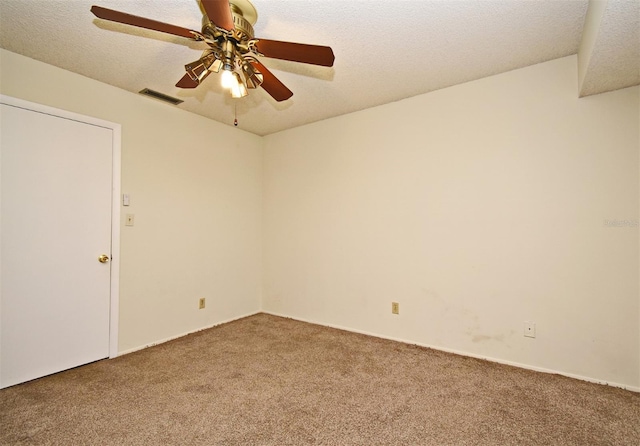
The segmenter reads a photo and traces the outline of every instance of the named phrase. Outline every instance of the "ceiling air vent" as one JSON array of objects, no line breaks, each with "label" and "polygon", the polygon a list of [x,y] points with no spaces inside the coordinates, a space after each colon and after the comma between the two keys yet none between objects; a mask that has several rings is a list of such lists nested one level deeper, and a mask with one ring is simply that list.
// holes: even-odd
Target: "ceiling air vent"
[{"label": "ceiling air vent", "polygon": [[170,103],[174,105],[177,105],[185,101],[167,95],[150,89],[149,88],[145,88],[138,93],[145,95]]}]

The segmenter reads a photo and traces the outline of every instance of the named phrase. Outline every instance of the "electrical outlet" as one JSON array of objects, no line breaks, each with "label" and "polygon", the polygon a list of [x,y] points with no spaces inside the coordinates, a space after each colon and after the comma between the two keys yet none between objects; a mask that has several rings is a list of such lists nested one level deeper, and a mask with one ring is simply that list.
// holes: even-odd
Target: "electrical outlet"
[{"label": "electrical outlet", "polygon": [[396,302],[392,302],[392,314],[399,314],[399,303]]},{"label": "electrical outlet", "polygon": [[199,301],[199,309],[204,309],[205,307],[205,298],[200,298]]},{"label": "electrical outlet", "polygon": [[524,336],[527,337],[534,338],[536,337],[535,330],[535,323],[526,321],[524,323]]}]

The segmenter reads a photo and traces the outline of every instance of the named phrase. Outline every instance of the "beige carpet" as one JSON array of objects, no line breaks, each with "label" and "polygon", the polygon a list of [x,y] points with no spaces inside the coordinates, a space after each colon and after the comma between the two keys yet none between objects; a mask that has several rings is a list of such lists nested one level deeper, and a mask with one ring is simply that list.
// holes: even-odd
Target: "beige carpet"
[{"label": "beige carpet", "polygon": [[640,445],[640,394],[548,374],[544,374],[262,314],[201,332],[113,360],[105,360],[0,391],[0,445],[37,444],[76,445],[561,445]]}]

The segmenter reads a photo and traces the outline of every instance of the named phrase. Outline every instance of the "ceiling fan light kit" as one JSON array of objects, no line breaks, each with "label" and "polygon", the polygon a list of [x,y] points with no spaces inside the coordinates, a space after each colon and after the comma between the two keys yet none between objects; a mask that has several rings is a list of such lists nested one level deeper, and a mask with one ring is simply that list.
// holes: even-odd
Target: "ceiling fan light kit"
[{"label": "ceiling fan light kit", "polygon": [[331,47],[255,38],[253,26],[257,20],[257,11],[249,0],[200,0],[206,14],[203,16],[201,32],[93,5],[90,10],[97,18],[167,33],[192,40],[204,42],[208,46],[198,60],[185,65],[186,74],[175,85],[180,88],[196,88],[212,73],[220,73],[222,87],[228,90],[233,98],[241,98],[247,96],[249,89],[262,88],[277,101],[283,101],[288,99],[294,94],[262,64],[256,56],[265,57],[329,67],[333,66],[335,58]]}]

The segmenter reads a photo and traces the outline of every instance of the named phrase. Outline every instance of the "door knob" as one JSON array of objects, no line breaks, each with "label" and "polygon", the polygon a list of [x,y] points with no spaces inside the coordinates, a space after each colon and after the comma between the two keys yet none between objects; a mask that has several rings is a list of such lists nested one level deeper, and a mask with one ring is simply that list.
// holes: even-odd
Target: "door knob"
[{"label": "door knob", "polygon": [[107,263],[110,259],[108,255],[103,254],[99,256],[98,259],[100,263]]}]

